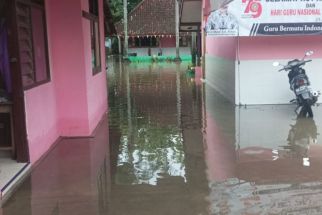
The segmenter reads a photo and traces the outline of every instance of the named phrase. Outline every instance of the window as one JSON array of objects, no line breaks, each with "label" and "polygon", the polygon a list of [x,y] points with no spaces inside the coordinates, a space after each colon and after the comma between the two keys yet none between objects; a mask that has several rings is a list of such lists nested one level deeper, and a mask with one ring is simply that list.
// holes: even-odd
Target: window
[{"label": "window", "polygon": [[99,29],[99,25],[98,21],[93,20],[92,22],[91,20],[91,41],[92,59],[92,66],[93,72],[94,74],[99,72],[101,69],[101,59],[100,52]]},{"label": "window", "polygon": [[19,44],[20,54],[20,59],[22,78],[24,88],[28,89],[46,82],[50,81],[50,75],[48,63],[48,57],[47,38],[46,27],[45,12],[44,8],[43,1],[37,0],[32,1],[28,1],[18,0],[16,6],[16,11],[18,31]]},{"label": "window", "polygon": [[101,70],[101,62],[100,45],[100,41],[99,20],[99,15],[98,10],[99,12],[98,4],[98,0],[89,0],[89,12],[87,12],[83,11],[83,16],[89,20],[90,22],[90,28],[91,44],[92,68],[93,74],[98,74]]},{"label": "window", "polygon": [[98,10],[99,10],[98,5],[98,0],[89,0],[89,13],[93,15],[97,16],[99,15]]}]

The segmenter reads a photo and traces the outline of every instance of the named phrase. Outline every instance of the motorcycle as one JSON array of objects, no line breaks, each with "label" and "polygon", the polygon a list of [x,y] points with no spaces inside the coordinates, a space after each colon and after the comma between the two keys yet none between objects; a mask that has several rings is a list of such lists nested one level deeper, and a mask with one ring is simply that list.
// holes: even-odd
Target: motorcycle
[{"label": "motorcycle", "polygon": [[[288,62],[287,65],[283,65],[278,62],[273,62],[273,66],[277,67],[278,66],[282,66],[283,68],[278,70],[279,72],[284,71],[288,72],[290,88],[295,94],[296,98],[290,101],[292,103],[297,104],[295,111],[296,114],[301,117],[306,117],[307,115],[311,118],[313,117],[312,106],[315,105],[321,93],[318,91],[313,91],[310,87],[310,82],[307,75],[306,75],[305,71],[302,67],[307,63],[313,60],[306,60],[306,57],[313,55],[313,51],[308,51],[301,60],[297,59],[294,59]],[[297,111],[301,108],[300,112]]]}]

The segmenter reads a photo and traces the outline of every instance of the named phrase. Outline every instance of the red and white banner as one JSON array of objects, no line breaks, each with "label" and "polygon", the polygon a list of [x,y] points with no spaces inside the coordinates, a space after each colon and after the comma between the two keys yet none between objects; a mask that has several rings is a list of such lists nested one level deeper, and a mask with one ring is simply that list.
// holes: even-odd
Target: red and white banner
[{"label": "red and white banner", "polygon": [[303,35],[322,34],[322,18],[321,14],[322,6],[322,0],[242,0],[234,0],[230,1],[223,1],[219,6],[214,6],[213,10],[208,17],[205,28],[207,35],[224,36],[251,36],[274,35]]}]

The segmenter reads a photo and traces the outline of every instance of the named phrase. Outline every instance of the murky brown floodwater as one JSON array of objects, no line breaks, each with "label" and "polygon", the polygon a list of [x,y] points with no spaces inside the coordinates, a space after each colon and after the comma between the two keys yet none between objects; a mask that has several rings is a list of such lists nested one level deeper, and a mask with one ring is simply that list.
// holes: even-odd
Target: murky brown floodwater
[{"label": "murky brown floodwater", "polygon": [[322,214],[322,155],[321,138],[319,134],[322,121],[322,112],[320,107],[314,108],[315,116],[314,120],[304,119],[296,119],[291,106],[264,106],[234,107],[207,85],[204,86],[194,80],[192,74],[186,72],[187,64],[172,64],[168,63],[123,65],[116,60],[109,65],[109,120],[105,119],[97,130],[94,138],[84,139],[64,139],[35,170],[22,186],[4,206],[2,210],[3,215],[68,215],[72,214],[145,215],[203,215],[228,214]]}]

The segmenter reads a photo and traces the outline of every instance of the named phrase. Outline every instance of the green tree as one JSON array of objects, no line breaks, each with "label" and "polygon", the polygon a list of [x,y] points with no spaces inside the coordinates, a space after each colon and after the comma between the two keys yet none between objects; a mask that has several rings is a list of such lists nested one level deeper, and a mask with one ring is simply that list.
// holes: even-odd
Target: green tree
[{"label": "green tree", "polygon": [[123,0],[110,0],[109,3],[110,8],[114,23],[115,22],[116,22],[120,21],[123,17]]},{"label": "green tree", "polygon": [[[114,22],[116,22],[120,21],[123,17],[123,0],[109,0],[109,3],[110,7]],[[143,0],[128,0],[128,12],[130,12]]]},{"label": "green tree", "polygon": [[128,11],[130,12],[143,0],[128,0]]}]

